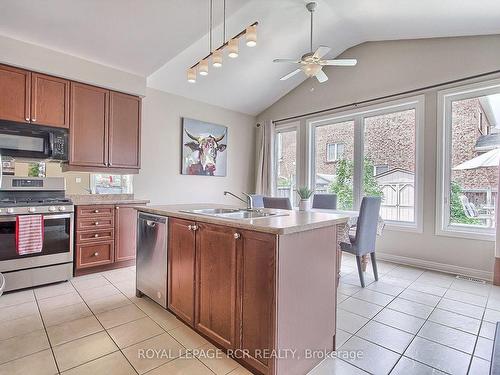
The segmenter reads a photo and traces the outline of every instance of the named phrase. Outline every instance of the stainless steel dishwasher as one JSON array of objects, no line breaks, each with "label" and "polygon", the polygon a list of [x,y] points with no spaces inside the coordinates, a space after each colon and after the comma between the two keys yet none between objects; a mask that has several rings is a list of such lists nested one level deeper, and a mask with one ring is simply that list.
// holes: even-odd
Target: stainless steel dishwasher
[{"label": "stainless steel dishwasher", "polygon": [[137,240],[136,273],[136,296],[140,297],[144,294],[165,308],[167,307],[167,249],[168,227],[168,219],[167,217],[139,212],[137,231],[138,231]]}]

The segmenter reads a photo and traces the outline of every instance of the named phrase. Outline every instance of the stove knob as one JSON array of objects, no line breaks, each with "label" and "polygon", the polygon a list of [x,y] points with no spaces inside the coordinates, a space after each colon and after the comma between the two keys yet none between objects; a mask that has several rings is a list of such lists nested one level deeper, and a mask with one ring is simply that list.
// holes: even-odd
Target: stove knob
[{"label": "stove knob", "polygon": [[58,211],[65,211],[66,209],[66,207],[62,206],[61,205],[58,209],[60,210]]},{"label": "stove knob", "polygon": [[33,213],[37,210],[33,207],[29,207],[28,210],[29,213]]},{"label": "stove knob", "polygon": [[56,211],[56,207],[55,206],[51,206],[47,209],[51,212],[52,212]]},{"label": "stove knob", "polygon": [[11,214],[14,213],[14,209],[12,208],[8,208],[7,211],[7,213]]}]

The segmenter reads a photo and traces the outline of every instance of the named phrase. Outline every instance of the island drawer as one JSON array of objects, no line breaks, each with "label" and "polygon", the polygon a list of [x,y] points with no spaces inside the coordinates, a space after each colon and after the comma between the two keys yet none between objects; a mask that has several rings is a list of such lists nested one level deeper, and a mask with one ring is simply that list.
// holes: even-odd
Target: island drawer
[{"label": "island drawer", "polygon": [[91,267],[113,263],[114,259],[114,241],[104,241],[88,244],[83,244],[77,245],[77,268],[82,268]]},{"label": "island drawer", "polygon": [[101,230],[85,231],[77,231],[76,236],[76,244],[100,241],[114,240],[114,229],[99,229]]},{"label": "island drawer", "polygon": [[76,221],[77,231],[91,230],[102,229],[110,229],[114,228],[114,216],[103,216],[101,217],[96,217],[84,218],[78,217]]},{"label": "island drawer", "polygon": [[86,205],[82,206],[77,206],[77,217],[84,218],[82,217],[113,216],[114,214],[114,205]]}]

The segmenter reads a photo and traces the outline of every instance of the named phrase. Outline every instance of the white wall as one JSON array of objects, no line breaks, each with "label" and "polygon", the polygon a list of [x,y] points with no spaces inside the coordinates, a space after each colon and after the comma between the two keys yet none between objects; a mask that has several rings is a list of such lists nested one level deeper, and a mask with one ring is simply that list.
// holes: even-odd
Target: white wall
[{"label": "white wall", "polygon": [[0,63],[11,65],[47,74],[50,74],[69,79],[123,92],[137,95],[144,96],[146,91],[146,78],[103,65],[40,46],[24,42],[3,36],[0,36]]},{"label": "white wall", "polygon": [[[222,195],[225,189],[237,194],[254,191],[254,174],[255,118],[251,116],[148,88],[146,96],[143,100],[142,145],[142,167],[139,175],[134,177],[135,196],[150,199],[152,204],[197,203],[213,203],[238,204],[238,200]],[[228,169],[226,177],[197,176],[181,175],[181,117],[187,117],[228,126],[228,146],[227,151]]]},{"label": "white wall", "polygon": [[[500,35],[471,37],[427,39],[402,41],[370,42],[354,47],[344,52],[341,57],[356,57],[360,63],[354,68],[328,68],[326,72],[330,81],[320,85],[314,80],[307,80],[258,116],[258,121],[274,120],[371,99],[390,94],[394,94],[500,69]],[[378,242],[378,256],[413,264],[459,273],[491,278],[494,253],[494,242],[454,238],[435,235],[436,157],[436,136],[440,127],[437,122],[437,89],[425,91],[424,162],[424,225],[423,234],[386,230]]]}]

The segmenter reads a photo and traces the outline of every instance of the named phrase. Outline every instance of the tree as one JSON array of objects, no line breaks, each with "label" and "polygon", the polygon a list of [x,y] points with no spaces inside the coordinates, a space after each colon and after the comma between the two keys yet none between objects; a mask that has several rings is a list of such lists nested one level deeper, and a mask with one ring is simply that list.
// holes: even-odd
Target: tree
[{"label": "tree", "polygon": [[[336,170],[336,178],[329,186],[328,191],[337,195],[338,209],[348,210],[353,208],[353,173],[354,169],[353,162],[349,160],[343,159],[338,162]],[[384,196],[374,176],[374,166],[370,159],[365,157],[364,160],[363,183],[363,196]]]},{"label": "tree", "polygon": [[461,186],[457,182],[453,181],[451,182],[450,207],[450,220],[452,223],[463,224],[480,224],[480,221],[476,219],[468,217],[465,213],[464,209],[461,202],[460,198],[463,194]]}]

